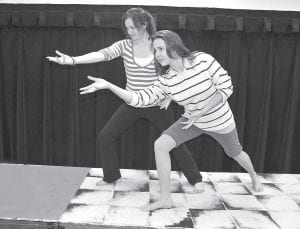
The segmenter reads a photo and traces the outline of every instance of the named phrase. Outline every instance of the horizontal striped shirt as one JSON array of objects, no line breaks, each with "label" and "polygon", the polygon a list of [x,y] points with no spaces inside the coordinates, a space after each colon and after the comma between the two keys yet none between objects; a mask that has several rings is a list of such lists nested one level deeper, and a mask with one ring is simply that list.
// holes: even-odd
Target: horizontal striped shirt
[{"label": "horizontal striped shirt", "polygon": [[99,50],[104,56],[106,61],[114,59],[118,57],[122,57],[125,69],[126,77],[126,90],[132,91],[136,91],[151,86],[159,78],[155,71],[154,60],[154,56],[152,61],[146,66],[141,66],[134,60],[132,39],[126,39],[122,40],[116,42],[110,46],[106,48]]},{"label": "horizontal striped shirt", "polygon": [[184,59],[184,65],[185,69],[182,73],[178,73],[170,68],[166,74],[160,76],[158,80],[150,87],[136,92],[132,92],[133,98],[129,105],[137,107],[142,107],[152,105],[157,105],[162,101],[169,98],[185,108],[185,114],[192,114],[203,109],[217,92],[222,95],[222,103],[217,105],[195,121],[194,125],[199,128],[208,131],[220,132],[234,123],[234,118],[227,100],[232,93],[233,89],[231,78],[218,62],[209,54],[202,52],[197,52],[194,59],[191,61]]}]

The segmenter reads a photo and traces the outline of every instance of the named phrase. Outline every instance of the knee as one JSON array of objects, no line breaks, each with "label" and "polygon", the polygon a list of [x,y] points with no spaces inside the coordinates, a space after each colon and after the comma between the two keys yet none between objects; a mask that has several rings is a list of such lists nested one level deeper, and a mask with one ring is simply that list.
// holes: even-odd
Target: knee
[{"label": "knee", "polygon": [[174,140],[170,137],[165,135],[163,135],[157,139],[154,144],[154,148],[155,152],[169,152],[174,148],[176,144]]},{"label": "knee", "polygon": [[228,156],[236,160],[241,154],[242,152],[242,150],[238,150],[236,151],[232,151],[228,152],[230,151],[225,151],[225,152],[227,155]]},{"label": "knee", "polygon": [[243,150],[242,146],[240,145],[242,144],[234,144],[230,145],[230,147],[224,147],[224,150],[227,155],[228,156],[234,159],[235,159],[240,155]]}]

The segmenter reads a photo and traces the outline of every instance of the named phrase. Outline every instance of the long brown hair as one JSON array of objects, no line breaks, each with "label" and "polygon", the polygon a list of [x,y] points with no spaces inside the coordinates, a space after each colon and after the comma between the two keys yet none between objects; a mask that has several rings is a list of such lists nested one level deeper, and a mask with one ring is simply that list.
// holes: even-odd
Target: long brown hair
[{"label": "long brown hair", "polygon": [[122,28],[125,34],[128,35],[127,32],[125,25],[125,20],[129,18],[132,19],[134,25],[140,32],[145,24],[146,26],[146,30],[148,33],[150,37],[156,32],[156,26],[155,21],[153,17],[150,13],[145,10],[141,8],[132,8],[127,11],[127,12],[123,14],[122,21]]},{"label": "long brown hair", "polygon": [[[165,42],[167,55],[171,58],[174,59],[178,57],[186,58],[191,61],[195,58],[194,57],[193,52],[192,52],[186,47],[181,38],[178,34],[172,31],[168,30],[160,30],[162,31],[157,31],[151,38],[152,42],[152,46],[154,40],[159,38],[163,40]],[[155,58],[155,67],[157,74],[162,75],[160,74],[165,74],[166,72],[169,68],[169,66],[161,66],[157,60]],[[174,54],[175,52],[177,55],[176,57]]]}]

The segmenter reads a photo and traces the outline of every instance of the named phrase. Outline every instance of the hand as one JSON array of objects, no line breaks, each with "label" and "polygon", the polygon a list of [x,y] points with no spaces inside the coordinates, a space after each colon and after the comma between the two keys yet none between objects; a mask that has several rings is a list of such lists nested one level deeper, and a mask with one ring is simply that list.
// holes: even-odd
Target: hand
[{"label": "hand", "polygon": [[92,93],[98,90],[104,89],[108,89],[110,84],[110,83],[105,80],[101,78],[96,78],[91,76],[87,76],[88,79],[94,81],[93,83],[85,87],[78,89],[81,91],[80,94],[85,94]]},{"label": "hand", "polygon": [[185,113],[181,116],[186,118],[189,120],[181,122],[181,124],[186,125],[181,128],[183,129],[187,129],[193,125],[195,121],[199,119],[203,114],[203,111],[196,111],[198,112],[194,112],[193,114],[185,112]]},{"label": "hand", "polygon": [[53,57],[47,56],[46,58],[50,61],[55,62],[62,65],[73,65],[75,64],[73,59],[70,56],[60,52],[57,50],[55,51],[58,56]]},{"label": "hand", "polygon": [[166,111],[171,102],[171,99],[169,98],[167,98],[165,99],[159,103],[160,110],[161,109],[165,109]]}]

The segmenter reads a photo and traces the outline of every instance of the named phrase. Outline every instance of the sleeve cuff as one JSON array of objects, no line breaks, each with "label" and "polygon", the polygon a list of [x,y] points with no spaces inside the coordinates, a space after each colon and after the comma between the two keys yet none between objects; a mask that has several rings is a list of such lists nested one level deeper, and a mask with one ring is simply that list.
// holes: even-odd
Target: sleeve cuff
[{"label": "sleeve cuff", "polygon": [[132,92],[132,98],[131,102],[128,102],[127,104],[134,107],[135,106],[137,106],[138,102],[138,95],[136,93]]}]

